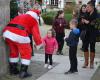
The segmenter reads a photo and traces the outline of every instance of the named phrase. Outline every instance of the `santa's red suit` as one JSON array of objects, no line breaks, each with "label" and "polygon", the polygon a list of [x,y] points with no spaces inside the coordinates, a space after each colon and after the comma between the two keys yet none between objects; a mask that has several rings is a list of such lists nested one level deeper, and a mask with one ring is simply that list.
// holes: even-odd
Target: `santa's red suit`
[{"label": "santa's red suit", "polygon": [[[30,64],[31,54],[32,49],[31,51],[30,40],[29,35],[32,34],[33,36],[33,38],[37,46],[38,49],[42,44],[42,41],[40,36],[39,27],[38,18],[40,11],[36,10],[32,10],[34,11],[29,11],[25,13],[27,14],[20,15],[11,20],[8,25],[4,28],[3,32],[3,36],[5,39],[5,40],[10,48],[10,54],[9,58],[10,56],[9,60],[11,64],[10,65],[14,63],[15,65],[19,60],[19,55],[21,58],[21,64],[27,66]],[[12,72],[10,69],[11,73],[13,73],[13,69]]]}]

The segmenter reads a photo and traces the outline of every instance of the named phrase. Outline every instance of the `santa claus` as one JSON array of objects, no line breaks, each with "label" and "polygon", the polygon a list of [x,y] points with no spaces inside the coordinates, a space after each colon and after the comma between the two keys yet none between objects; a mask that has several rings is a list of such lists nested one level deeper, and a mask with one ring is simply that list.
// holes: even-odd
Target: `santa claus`
[{"label": "santa claus", "polygon": [[[32,10],[27,12],[25,13],[27,14],[23,14],[16,17],[10,21],[8,25],[4,28],[3,32],[3,36],[10,49],[9,60],[9,66],[10,74],[19,74],[20,79],[21,78],[23,78],[27,77],[32,76],[31,74],[27,72],[28,67],[30,63],[31,55],[32,50],[30,44],[30,40],[29,35],[32,34],[34,40],[37,46],[37,48],[40,48],[42,45],[42,41],[39,30],[39,22],[38,22],[40,11],[38,10]],[[21,61],[21,67],[19,71],[18,68],[18,67],[19,57],[20,55]]]}]

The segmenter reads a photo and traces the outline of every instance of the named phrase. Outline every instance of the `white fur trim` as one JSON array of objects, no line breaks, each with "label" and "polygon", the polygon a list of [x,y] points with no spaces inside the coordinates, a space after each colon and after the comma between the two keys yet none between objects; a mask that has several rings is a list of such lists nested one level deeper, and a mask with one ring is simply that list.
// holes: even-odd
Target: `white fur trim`
[{"label": "white fur trim", "polygon": [[30,62],[32,61],[25,59],[21,59],[21,63],[25,65],[30,65]]},{"label": "white fur trim", "polygon": [[44,45],[42,44],[38,45],[36,47],[37,51],[38,50]]},{"label": "white fur trim", "polygon": [[32,11],[29,11],[25,13],[31,15],[35,20],[36,18],[37,23],[38,22],[39,16],[37,15],[38,14]]},{"label": "white fur trim", "polygon": [[7,31],[4,32],[3,35],[4,38],[7,38],[13,41],[20,43],[30,43],[30,38],[26,36],[26,37],[16,34],[7,30]]},{"label": "white fur trim", "polygon": [[19,58],[9,58],[9,61],[13,63],[17,63],[19,60]]}]

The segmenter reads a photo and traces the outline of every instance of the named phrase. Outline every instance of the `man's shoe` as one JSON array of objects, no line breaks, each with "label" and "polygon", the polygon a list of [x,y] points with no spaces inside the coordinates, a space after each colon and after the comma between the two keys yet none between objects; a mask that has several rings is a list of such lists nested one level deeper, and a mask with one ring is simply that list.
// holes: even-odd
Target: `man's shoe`
[{"label": "man's shoe", "polygon": [[33,76],[32,75],[32,74],[27,72],[28,68],[28,65],[23,65],[22,63],[21,68],[19,76],[21,79],[29,77]]},{"label": "man's shoe", "polygon": [[9,63],[9,69],[10,75],[18,75],[19,73],[18,67],[18,63]]},{"label": "man's shoe", "polygon": [[68,70],[70,71],[68,71],[63,74],[71,74],[75,72]]},{"label": "man's shoe", "polygon": [[22,80],[24,78],[30,77],[33,75],[27,72],[21,72],[19,75],[19,76]]}]

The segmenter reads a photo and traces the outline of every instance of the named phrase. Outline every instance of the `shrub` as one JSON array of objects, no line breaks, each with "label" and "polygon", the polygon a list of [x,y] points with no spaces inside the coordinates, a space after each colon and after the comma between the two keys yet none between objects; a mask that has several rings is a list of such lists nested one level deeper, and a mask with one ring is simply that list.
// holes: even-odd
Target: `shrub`
[{"label": "shrub", "polygon": [[42,16],[45,23],[45,24],[50,25],[52,24],[53,20],[53,16],[49,15],[44,15]]},{"label": "shrub", "polygon": [[[52,25],[55,15],[56,17],[56,12],[47,12],[46,14],[42,14],[42,17],[45,23],[45,24],[50,25]],[[72,18],[72,14],[68,13],[65,13],[65,19],[69,22]]]},{"label": "shrub", "polygon": [[42,14],[42,17],[45,23],[45,24],[50,25],[52,25],[54,17],[55,17],[56,13],[54,12],[49,12],[45,14]]},{"label": "shrub", "polygon": [[68,22],[69,21],[72,19],[72,14],[68,13],[70,14],[66,14],[65,12],[65,18]]},{"label": "shrub", "polygon": [[68,6],[70,5],[66,6],[65,7],[64,9],[65,13],[72,13],[74,8],[72,7],[74,6]]},{"label": "shrub", "polygon": [[10,3],[10,17],[11,19],[18,15],[18,5],[16,1],[17,0],[11,0]]},{"label": "shrub", "polygon": [[72,13],[73,11],[76,7],[75,3],[68,3],[65,7],[64,9],[65,13]]}]

